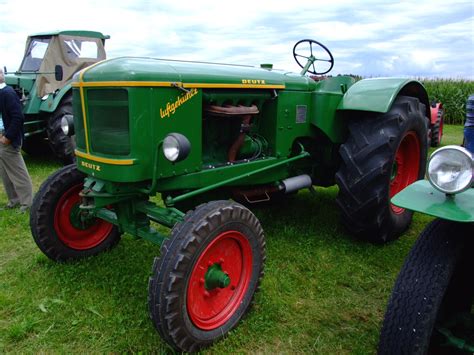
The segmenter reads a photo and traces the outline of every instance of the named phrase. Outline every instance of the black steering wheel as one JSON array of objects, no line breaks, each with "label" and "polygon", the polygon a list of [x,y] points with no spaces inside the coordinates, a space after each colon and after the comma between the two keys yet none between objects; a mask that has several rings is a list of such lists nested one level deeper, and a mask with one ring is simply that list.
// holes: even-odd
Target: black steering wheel
[{"label": "black steering wheel", "polygon": [[[304,70],[300,73],[303,75],[307,72],[317,75],[327,74],[333,67],[334,63],[334,59],[329,49],[322,44],[314,40],[310,39],[303,39],[296,43],[293,49],[293,55],[297,63]],[[320,72],[316,71],[315,63],[316,61],[326,62],[329,68],[324,71]],[[305,58],[307,61],[304,66],[299,60],[298,57]],[[322,51],[316,47],[320,47],[325,51]],[[297,48],[299,53],[304,53],[305,55],[297,53]],[[308,48],[309,50],[309,56],[308,53]],[[318,51],[321,53],[317,53]],[[322,54],[321,58],[320,54]]]}]

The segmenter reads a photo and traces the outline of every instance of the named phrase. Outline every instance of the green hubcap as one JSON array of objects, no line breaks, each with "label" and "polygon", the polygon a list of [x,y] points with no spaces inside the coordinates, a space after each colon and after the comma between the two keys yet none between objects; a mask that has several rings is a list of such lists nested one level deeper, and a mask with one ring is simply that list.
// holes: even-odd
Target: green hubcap
[{"label": "green hubcap", "polygon": [[224,288],[229,286],[231,281],[229,276],[223,271],[220,265],[216,263],[209,267],[209,268],[205,275],[205,286],[206,290],[212,290],[218,288]]},{"label": "green hubcap", "polygon": [[95,217],[92,216],[80,209],[79,204],[75,204],[71,209],[70,214],[69,216],[71,225],[78,229],[83,230],[85,230],[89,228],[95,224]]}]

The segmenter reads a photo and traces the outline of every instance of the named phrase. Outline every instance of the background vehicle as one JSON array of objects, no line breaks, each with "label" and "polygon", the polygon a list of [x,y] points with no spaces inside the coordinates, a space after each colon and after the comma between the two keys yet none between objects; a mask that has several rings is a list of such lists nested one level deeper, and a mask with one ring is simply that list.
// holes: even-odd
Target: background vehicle
[{"label": "background vehicle", "polygon": [[106,58],[104,46],[105,40],[110,37],[99,32],[87,31],[61,31],[35,34],[28,37],[23,60],[18,71],[14,73],[6,73],[5,82],[15,89],[23,103],[23,112],[25,116],[25,141],[22,148],[27,154],[36,155],[53,154],[65,164],[71,163],[75,160],[74,151],[74,140],[63,133],[60,125],[62,117],[66,115],[72,115],[72,97],[71,80],[74,73],[90,65]]},{"label": "background vehicle", "polygon": [[[334,64],[333,56],[327,48],[313,40],[303,40],[294,45],[293,55],[303,69],[299,75],[276,70],[267,64],[260,68],[144,58],[118,58],[100,63],[76,74],[73,85],[74,124],[66,117],[62,122],[70,134],[75,133],[77,165],[66,166],[51,176],[40,188],[32,207],[30,224],[33,236],[40,249],[53,260],[64,261],[94,255],[116,245],[123,231],[162,245],[160,257],[155,260],[149,285],[149,305],[152,321],[163,339],[179,351],[193,351],[210,344],[233,328],[248,310],[262,277],[266,255],[264,233],[259,221],[248,208],[228,199],[233,198],[249,205],[315,186],[339,185],[338,203],[345,226],[359,237],[381,243],[397,238],[410,224],[412,212],[392,206],[390,197],[424,175],[430,114],[429,96],[418,81],[391,78],[356,81],[348,76],[332,77],[316,82],[304,74],[326,74]],[[171,228],[170,238],[150,222]],[[160,192],[164,206],[149,200]]]},{"label": "background vehicle", "polygon": [[[395,205],[438,217],[426,227],[410,252],[396,281],[386,312],[379,343],[379,354],[474,353],[474,285],[472,278],[474,267],[474,260],[472,256],[474,249],[474,185],[474,167],[473,152],[456,146],[446,146],[434,152],[429,162],[428,173],[429,181],[418,181],[395,196],[392,201]],[[472,147],[474,137],[469,134],[466,125],[465,146]]]}]

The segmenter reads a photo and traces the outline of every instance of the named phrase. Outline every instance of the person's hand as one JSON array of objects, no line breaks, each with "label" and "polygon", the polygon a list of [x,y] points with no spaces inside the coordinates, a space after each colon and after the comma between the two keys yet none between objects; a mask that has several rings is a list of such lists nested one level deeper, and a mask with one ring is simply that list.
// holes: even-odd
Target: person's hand
[{"label": "person's hand", "polygon": [[9,145],[11,141],[6,137],[4,136],[0,136],[0,143],[5,145]]}]

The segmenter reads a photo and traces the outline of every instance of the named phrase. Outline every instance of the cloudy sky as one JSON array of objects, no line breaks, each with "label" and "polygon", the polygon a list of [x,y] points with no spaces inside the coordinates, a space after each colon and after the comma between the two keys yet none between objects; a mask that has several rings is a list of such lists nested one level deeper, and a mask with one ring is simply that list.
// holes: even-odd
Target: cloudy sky
[{"label": "cloudy sky", "polygon": [[439,77],[474,79],[474,0],[363,1],[343,0],[322,1],[318,0],[252,0],[221,1],[213,0],[154,0],[82,0],[73,2],[52,0],[0,0],[0,64],[10,71],[18,68],[22,58],[26,36],[31,33],[70,29],[83,29],[100,31],[111,36],[106,45],[109,58],[121,56],[139,56],[258,65],[262,63],[273,63],[275,68],[298,72],[299,68],[293,59],[292,48],[299,39],[310,38],[323,43],[332,51],[335,61],[332,74],[356,74],[364,76],[394,76]]}]

